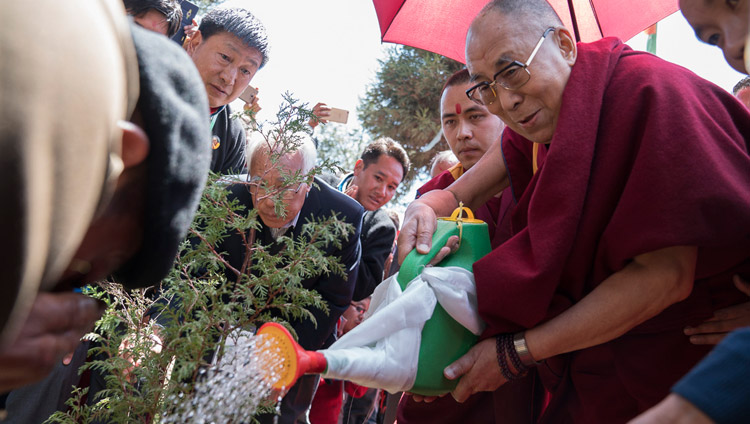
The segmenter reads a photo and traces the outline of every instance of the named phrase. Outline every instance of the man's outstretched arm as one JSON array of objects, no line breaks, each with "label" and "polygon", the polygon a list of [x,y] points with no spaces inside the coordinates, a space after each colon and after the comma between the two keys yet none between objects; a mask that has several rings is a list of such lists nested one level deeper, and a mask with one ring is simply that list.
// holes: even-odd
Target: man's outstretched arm
[{"label": "man's outstretched arm", "polygon": [[500,138],[475,165],[445,190],[432,190],[411,203],[405,212],[404,220],[398,240],[398,262],[402,263],[407,254],[416,247],[419,253],[425,254],[429,252],[432,240],[432,236],[436,228],[436,216],[448,216],[458,207],[459,201],[472,210],[476,210],[509,185],[508,175],[502,156]]}]

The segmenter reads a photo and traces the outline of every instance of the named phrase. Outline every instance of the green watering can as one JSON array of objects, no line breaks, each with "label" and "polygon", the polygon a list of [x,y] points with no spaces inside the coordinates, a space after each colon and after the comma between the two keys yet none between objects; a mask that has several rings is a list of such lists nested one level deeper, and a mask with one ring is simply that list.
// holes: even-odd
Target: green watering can
[{"label": "green watering can", "polygon": [[[465,354],[478,341],[478,337],[465,328],[451,317],[438,302],[431,318],[424,325],[418,360],[418,369],[414,385],[410,392],[428,396],[440,395],[453,390],[458,380],[447,380],[443,374],[444,368]],[[403,291],[408,283],[420,274],[424,268],[436,255],[451,236],[459,236],[459,249],[445,258],[437,266],[444,267],[453,266],[472,271],[472,264],[491,251],[487,224],[480,220],[475,219],[471,210],[460,205],[449,218],[438,218],[436,231],[433,236],[432,248],[428,254],[419,254],[415,249],[407,255],[399,271],[397,280]],[[465,211],[467,218],[461,217]]]},{"label": "green watering can", "polygon": [[[426,321],[422,331],[422,337],[418,359],[418,368],[415,382],[410,392],[428,396],[441,395],[454,389],[457,382],[446,379],[443,375],[443,369],[467,352],[479,338],[455,321],[438,302],[430,319]],[[425,255],[412,251],[406,258],[400,269],[397,280],[403,291],[409,282],[420,274],[424,268],[452,235],[459,236],[459,249],[443,260],[438,266],[456,266],[471,271],[473,263],[491,251],[487,226],[484,222],[474,219],[472,212],[460,205],[449,218],[439,218],[431,251]],[[324,373],[328,366],[327,359],[323,353],[315,351],[306,351],[299,346],[288,331],[279,324],[271,322],[262,325],[257,334],[268,340],[267,345],[261,345],[261,350],[273,350],[276,356],[281,358],[281,368],[275,377],[267,376],[273,388],[282,389],[291,387],[301,375]],[[467,218],[460,217],[465,210]]]}]

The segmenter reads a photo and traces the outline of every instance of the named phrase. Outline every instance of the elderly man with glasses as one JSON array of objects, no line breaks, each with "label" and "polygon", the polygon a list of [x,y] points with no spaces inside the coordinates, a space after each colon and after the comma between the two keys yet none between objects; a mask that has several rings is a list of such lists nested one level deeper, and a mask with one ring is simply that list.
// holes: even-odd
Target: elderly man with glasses
[{"label": "elderly man with glasses", "polygon": [[[354,226],[355,231],[346,239],[328,245],[325,253],[338,259],[345,272],[344,276],[330,271],[301,281],[303,288],[318,291],[326,304],[328,311],[316,308],[309,309],[315,319],[303,318],[290,322],[299,338],[299,344],[306,350],[318,350],[330,346],[335,338],[336,324],[341,316],[350,306],[356,283],[361,254],[360,237],[363,207],[353,199],[316,178],[305,177],[316,164],[317,153],[311,137],[305,133],[295,134],[298,139],[294,146],[274,145],[257,134],[248,142],[247,159],[249,166],[248,182],[237,183],[230,188],[232,196],[249,209],[255,208],[262,224],[255,234],[255,241],[266,247],[267,252],[273,255],[281,251],[285,245],[279,238],[285,235],[296,240],[306,237],[303,226],[307,221],[329,219],[335,216],[340,220]],[[317,374],[301,377],[283,399],[278,423],[304,422],[319,380]],[[245,239],[238,234],[232,234],[225,239],[221,247],[227,261],[234,269],[240,269],[245,260],[247,251]],[[274,423],[274,414],[256,417],[262,423]],[[283,206],[279,208],[275,199],[280,199]],[[227,270],[232,279],[237,278]]]},{"label": "elderly man with glasses", "polygon": [[447,189],[429,192],[409,206],[398,243],[402,259],[413,247],[426,253],[437,215],[446,215],[461,201],[475,208],[509,185],[515,200],[511,220],[512,237],[474,265],[480,314],[488,325],[483,341],[445,370],[447,378],[462,378],[453,394],[459,401],[478,391],[492,390],[536,367],[550,398],[540,422],[622,423],[661,400],[675,381],[710,350],[691,343],[682,330],[710,318],[715,309],[747,300],[732,284],[732,275],[750,273],[750,157],[748,153],[749,113],[725,91],[679,67],[642,52],[636,52],[611,37],[590,44],[578,43],[544,0],[496,0],[486,6],[472,24],[467,37],[467,65],[474,83],[467,96],[504,120],[508,126],[501,140],[468,172]]}]

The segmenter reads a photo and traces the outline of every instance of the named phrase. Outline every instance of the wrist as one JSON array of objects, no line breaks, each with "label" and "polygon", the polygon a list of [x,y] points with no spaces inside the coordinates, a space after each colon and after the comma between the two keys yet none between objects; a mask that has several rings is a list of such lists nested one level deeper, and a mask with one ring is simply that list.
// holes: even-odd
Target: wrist
[{"label": "wrist", "polygon": [[519,379],[526,375],[530,367],[522,363],[518,354],[514,346],[514,335],[510,333],[506,333],[496,336],[496,348],[497,360],[501,373],[506,380],[510,381]]},{"label": "wrist", "polygon": [[448,188],[446,188],[445,191],[449,192],[452,196],[455,202],[454,209],[460,207],[458,206],[462,203],[460,198],[459,198],[458,194]]},{"label": "wrist", "polygon": [[538,365],[544,361],[538,361],[534,358],[529,349],[527,345],[525,336],[525,332],[517,332],[513,337],[513,345],[515,352],[519,359],[522,364],[526,367],[532,367]]}]

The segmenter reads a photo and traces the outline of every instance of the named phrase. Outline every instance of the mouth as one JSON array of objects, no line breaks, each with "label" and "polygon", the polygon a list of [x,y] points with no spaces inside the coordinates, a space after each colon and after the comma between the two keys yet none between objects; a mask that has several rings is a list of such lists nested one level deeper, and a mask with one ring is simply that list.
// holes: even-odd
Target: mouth
[{"label": "mouth", "polygon": [[538,114],[539,111],[537,110],[523,119],[516,122],[522,127],[527,128],[533,125],[535,119]]},{"label": "mouth", "polygon": [[217,92],[225,96],[227,95],[227,92],[219,87],[213,84],[210,84],[211,87]]},{"label": "mouth", "polygon": [[371,198],[370,199],[371,204],[375,206],[380,207],[381,203],[381,201],[379,199]]}]

